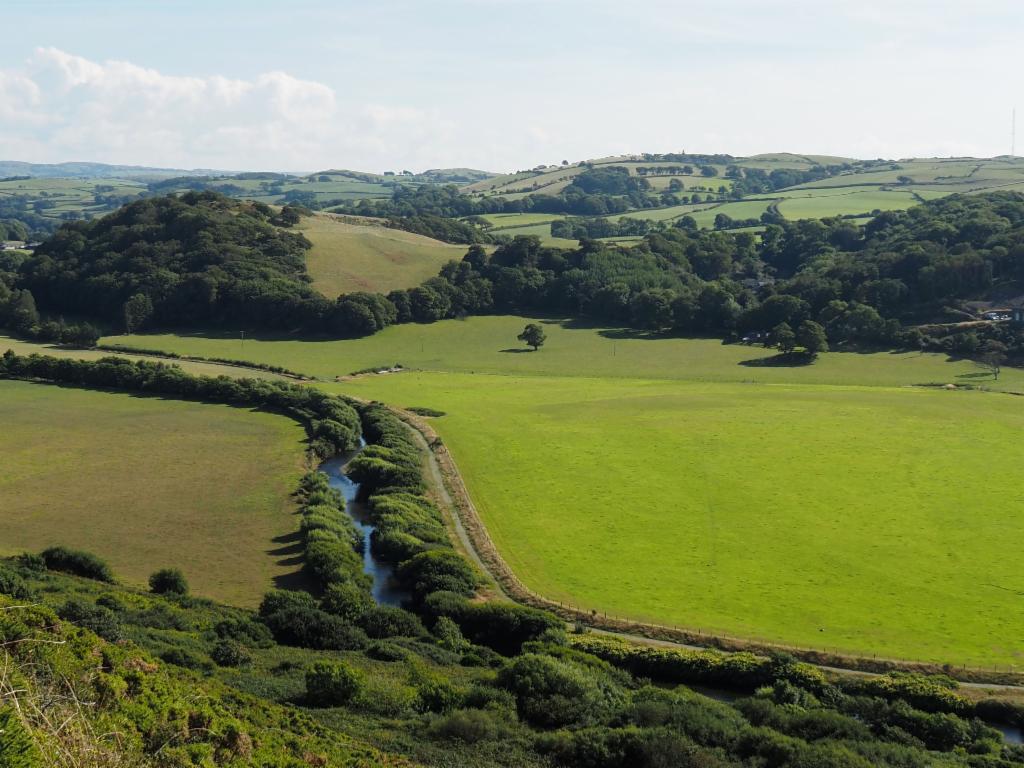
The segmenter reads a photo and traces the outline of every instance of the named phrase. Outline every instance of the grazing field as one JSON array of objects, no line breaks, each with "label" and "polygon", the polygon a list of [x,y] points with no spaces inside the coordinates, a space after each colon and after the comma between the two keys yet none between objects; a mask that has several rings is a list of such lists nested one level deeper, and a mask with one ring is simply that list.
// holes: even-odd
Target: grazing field
[{"label": "grazing field", "polygon": [[433,371],[510,374],[532,376],[575,376],[617,378],[650,378],[737,382],[876,385],[893,386],[934,383],[973,383],[996,389],[1024,391],[1024,370],[1006,368],[997,382],[968,361],[948,361],[945,355],[910,352],[835,352],[822,355],[813,366],[771,366],[774,351],[740,344],[727,345],[716,339],[693,339],[652,336],[615,328],[589,327],[573,322],[542,320],[548,339],[541,353],[532,354],[515,338],[529,319],[515,316],[491,316],[445,321],[427,325],[409,324],[392,326],[369,338],[333,341],[265,340],[192,335],[159,334],[105,337],[102,342],[166,350],[184,354],[241,359],[278,365],[326,379],[377,366],[399,363],[407,367]]},{"label": "grazing field", "polygon": [[733,635],[858,653],[977,665],[1017,663],[1023,650],[1017,553],[1024,542],[1024,520],[1009,511],[1020,505],[1019,473],[1024,447],[1017,438],[1024,423],[1019,400],[1002,394],[878,387],[711,384],[642,380],[411,373],[349,381],[343,391],[401,405],[432,407],[448,414],[432,422],[452,452],[498,549],[528,586],[551,598],[607,613]]},{"label": "grazing field", "polygon": [[390,290],[413,287],[436,275],[443,264],[452,259],[458,260],[465,254],[467,246],[449,244],[423,236],[374,224],[352,224],[330,215],[318,215],[304,218],[298,227],[314,245],[307,255],[307,266],[315,288],[326,296],[333,298],[343,293],[366,291],[386,293]]},{"label": "grazing field", "polygon": [[239,605],[255,605],[276,579],[294,579],[298,568],[282,539],[297,530],[290,495],[303,468],[304,431],[298,424],[282,416],[229,407],[0,380],[0,453],[4,458],[0,482],[0,554],[9,555],[59,544],[93,552],[109,561],[118,577],[141,586],[156,568],[171,566],[182,568],[196,594]]},{"label": "grazing field", "polygon": [[[770,350],[707,339],[656,338],[627,332],[546,321],[547,344],[537,353],[516,351],[524,317],[484,317],[426,325],[396,326],[367,339],[334,342],[246,341],[246,355],[329,378],[355,370],[396,362],[422,370],[321,383],[322,387],[400,405],[435,408],[448,414],[434,422],[453,454],[499,547],[526,583],[544,594],[608,613],[787,643],[969,664],[1011,664],[1020,650],[1011,643],[1021,630],[1013,552],[1024,543],[1024,524],[1006,512],[1020,501],[1015,472],[1024,452],[1014,435],[1024,424],[1019,398],[996,393],[917,388],[910,385],[956,383],[1010,391],[1024,391],[1024,371],[1006,368],[997,382],[967,361],[950,361],[938,354],[831,352],[810,366],[778,366]],[[228,355],[228,339],[144,335],[129,342],[209,355]]]},{"label": "grazing field", "polygon": [[823,194],[808,196],[788,196],[779,203],[779,211],[788,219],[823,218],[833,216],[868,214],[876,210],[901,210],[920,204],[921,200],[912,192],[896,190],[862,190],[854,188],[838,194],[836,190],[822,190]]}]

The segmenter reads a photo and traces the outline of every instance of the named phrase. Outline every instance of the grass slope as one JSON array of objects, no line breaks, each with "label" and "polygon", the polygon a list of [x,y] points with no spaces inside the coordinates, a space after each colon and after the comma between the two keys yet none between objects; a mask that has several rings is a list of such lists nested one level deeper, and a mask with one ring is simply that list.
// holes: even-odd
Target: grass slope
[{"label": "grass slope", "polygon": [[467,247],[462,245],[452,245],[423,236],[372,224],[365,225],[348,223],[337,217],[322,214],[304,218],[298,227],[314,245],[307,255],[307,267],[317,290],[331,298],[356,291],[387,292],[393,289],[413,287],[436,275],[441,266],[449,260],[462,258]]},{"label": "grass slope", "polygon": [[304,431],[286,417],[227,407],[9,381],[0,382],[0,453],[5,459],[0,479],[0,553],[9,554],[60,544],[91,551],[109,560],[116,572],[138,585],[160,566],[180,566],[198,594],[240,605],[254,605],[277,577],[287,577],[298,569],[274,541],[296,529],[289,496],[302,469]]}]

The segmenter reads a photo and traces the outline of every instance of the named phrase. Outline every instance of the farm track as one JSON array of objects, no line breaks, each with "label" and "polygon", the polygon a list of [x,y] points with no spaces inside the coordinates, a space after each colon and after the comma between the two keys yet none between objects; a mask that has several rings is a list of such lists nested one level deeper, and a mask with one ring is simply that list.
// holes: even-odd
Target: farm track
[{"label": "farm track", "polygon": [[500,555],[477,512],[451,455],[437,434],[423,418],[404,410],[391,408],[407,425],[426,452],[427,463],[437,499],[445,510],[460,547],[489,579],[500,597],[525,605],[550,611],[567,621],[584,625],[594,632],[650,646],[691,650],[715,649],[729,652],[748,651],[760,653],[785,652],[832,674],[877,676],[896,671],[949,675],[957,679],[963,687],[982,690],[1020,691],[1024,682],[1017,674],[965,667],[956,668],[942,665],[901,660],[840,654],[818,649],[772,644],[612,617],[593,611],[585,611],[541,596],[524,585]]}]

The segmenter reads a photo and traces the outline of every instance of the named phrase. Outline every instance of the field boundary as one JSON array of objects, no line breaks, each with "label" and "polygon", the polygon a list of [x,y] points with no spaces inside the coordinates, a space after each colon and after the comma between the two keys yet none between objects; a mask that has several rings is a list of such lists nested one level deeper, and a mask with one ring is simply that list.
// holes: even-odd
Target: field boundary
[{"label": "field boundary", "polygon": [[402,409],[391,408],[396,415],[422,436],[437,466],[443,486],[442,491],[452,510],[454,526],[463,544],[470,547],[473,560],[485,570],[507,597],[518,603],[546,610],[567,621],[617,635],[700,648],[711,648],[727,652],[787,653],[805,662],[839,672],[857,672],[879,674],[898,671],[925,674],[945,674],[967,683],[1012,686],[1024,684],[1024,675],[1013,671],[850,654],[818,648],[796,646],[735,637],[676,626],[671,626],[611,616],[605,613],[550,599],[527,587],[516,575],[497,549],[476,509],[452,456],[440,437],[424,418]]}]

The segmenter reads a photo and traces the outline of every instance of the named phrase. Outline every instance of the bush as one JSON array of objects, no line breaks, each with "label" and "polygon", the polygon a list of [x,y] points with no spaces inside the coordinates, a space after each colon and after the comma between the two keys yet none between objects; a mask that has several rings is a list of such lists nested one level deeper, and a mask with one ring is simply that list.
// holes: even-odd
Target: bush
[{"label": "bush", "polygon": [[0,594],[4,594],[9,596],[16,600],[30,600],[32,597],[32,592],[22,577],[17,573],[0,565]]},{"label": "bush", "polygon": [[388,662],[398,662],[406,660],[409,656],[408,652],[403,648],[393,643],[385,641],[379,641],[371,644],[366,651],[366,655],[371,658],[379,661]]},{"label": "bush", "polygon": [[426,631],[418,616],[398,607],[381,605],[367,610],[360,619],[360,625],[366,632],[369,637],[378,639],[397,636],[420,637],[426,635]]},{"label": "bush", "polygon": [[252,647],[261,648],[268,648],[274,644],[272,634],[266,625],[250,618],[240,618],[236,619],[226,619],[220,622],[213,628],[218,639],[230,639]]},{"label": "bush", "polygon": [[46,562],[40,554],[26,552],[19,555],[16,559],[19,566],[24,569],[33,572],[39,573],[46,570]]},{"label": "bush", "polygon": [[343,662],[318,661],[305,673],[307,698],[310,704],[318,706],[335,706],[347,703],[359,693],[363,684],[362,677],[358,671]]},{"label": "bush", "polygon": [[260,616],[265,617],[283,610],[296,608],[313,609],[317,607],[316,600],[307,591],[274,590],[266,593],[258,609]]},{"label": "bush", "polygon": [[415,689],[391,678],[379,676],[370,679],[367,684],[361,691],[356,700],[356,705],[361,711],[365,710],[381,716],[396,718],[408,716],[412,713],[417,700],[417,694]]},{"label": "bush", "polygon": [[253,659],[251,652],[239,642],[229,639],[221,639],[213,648],[210,655],[212,659],[219,667],[235,667],[246,666],[252,663]]},{"label": "bush", "polygon": [[179,569],[173,568],[166,568],[154,572],[149,578],[149,586],[152,593],[161,594],[188,595],[189,589],[187,582],[183,574]]},{"label": "bush", "polygon": [[48,569],[109,583],[114,583],[114,577],[109,567],[104,561],[92,554],[58,546],[46,549],[40,555]]},{"label": "bush", "polygon": [[372,596],[364,590],[353,584],[332,584],[326,590],[321,600],[321,607],[324,611],[338,616],[350,622],[358,622],[366,612],[375,607]]},{"label": "bush", "polygon": [[349,624],[339,617],[330,614],[315,608],[287,608],[266,616],[264,620],[277,642],[285,645],[322,650],[355,650],[365,648],[368,643],[368,638],[362,630]]},{"label": "bush", "polygon": [[433,550],[421,553],[402,563],[398,571],[398,576],[402,583],[417,595],[422,597],[439,590],[454,592],[468,597],[474,594],[478,581],[476,573],[467,561],[452,550]]},{"label": "bush", "polygon": [[189,669],[198,670],[204,670],[210,667],[209,663],[197,654],[187,650],[179,648],[173,648],[163,652],[160,656],[161,660],[169,664]]},{"label": "bush", "polygon": [[494,713],[484,711],[477,709],[464,709],[452,712],[446,716],[435,719],[429,724],[427,732],[430,737],[438,740],[457,741],[472,744],[482,741],[497,738],[503,733],[504,729],[497,719]]},{"label": "bush", "polygon": [[122,626],[116,615],[109,609],[104,607],[90,604],[80,600],[68,600],[57,612],[59,617],[91,631],[106,640],[113,642],[121,640],[123,636]]}]

